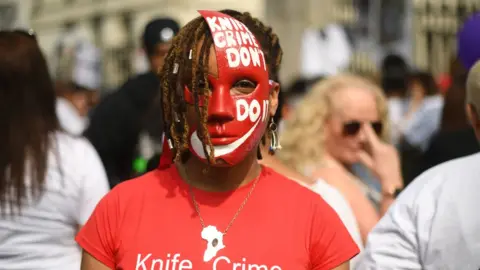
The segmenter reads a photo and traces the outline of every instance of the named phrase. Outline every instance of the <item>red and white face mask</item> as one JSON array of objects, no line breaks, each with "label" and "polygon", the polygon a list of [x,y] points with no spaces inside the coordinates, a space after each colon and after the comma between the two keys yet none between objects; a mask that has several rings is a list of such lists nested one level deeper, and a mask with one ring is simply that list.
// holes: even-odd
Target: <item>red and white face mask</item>
[{"label": "red and white face mask", "polygon": [[[264,133],[269,117],[269,98],[273,82],[269,81],[268,71],[262,49],[254,36],[243,23],[225,14],[214,11],[198,11],[208,23],[214,42],[218,71],[218,77],[209,76],[209,84],[211,88],[208,105],[208,114],[209,120],[207,126],[214,149],[214,159],[222,159],[230,166],[237,164],[245,158],[252,150],[256,149]],[[203,145],[198,136],[196,128],[192,127],[189,139],[190,151],[202,160],[207,160],[203,149]],[[256,86],[253,92],[240,95],[231,93],[235,84],[243,79],[255,82]],[[194,98],[192,92],[185,86],[185,98],[187,103],[194,104]]]}]

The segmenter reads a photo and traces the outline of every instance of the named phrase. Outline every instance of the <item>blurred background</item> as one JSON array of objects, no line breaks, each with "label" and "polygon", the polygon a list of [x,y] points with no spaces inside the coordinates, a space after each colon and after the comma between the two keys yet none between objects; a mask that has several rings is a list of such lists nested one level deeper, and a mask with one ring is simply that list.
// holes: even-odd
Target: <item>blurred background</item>
[{"label": "blurred background", "polygon": [[[13,254],[0,262],[7,269],[19,269],[17,265],[40,265],[36,260],[49,259],[61,269],[78,269],[81,253],[73,239],[78,227],[84,225],[99,200],[114,186],[163,165],[160,161],[172,161],[164,135],[165,128],[173,128],[163,123],[162,104],[156,99],[160,84],[158,73],[180,27],[199,15],[197,10],[233,9],[250,13],[272,27],[279,37],[284,54],[279,76],[282,91],[279,96],[279,107],[267,130],[271,143],[262,146],[264,164],[296,180],[307,184],[324,197],[340,216],[359,246],[363,247],[370,232],[402,189],[423,172],[440,163],[479,152],[478,140],[465,112],[467,71],[480,57],[480,0],[4,0],[0,0],[0,49],[0,70],[1,92],[0,105],[3,113],[0,138],[7,138],[7,151],[1,151],[0,170],[24,168],[29,157],[25,149],[43,149],[36,157],[40,165],[55,148],[44,149],[43,142],[38,140],[37,148],[28,145],[30,138],[43,138],[47,142],[53,133],[59,144],[59,166],[52,162],[36,175],[45,175],[47,188],[41,204],[25,205],[25,226],[18,226],[14,219],[0,219],[0,254]],[[67,250],[59,249],[45,255],[45,249],[32,233],[44,233],[47,245],[59,242],[57,225],[46,231],[39,224],[51,224],[51,217],[62,214],[57,223],[62,227]],[[19,170],[16,181],[0,179],[0,210],[9,191],[18,190],[14,195],[20,203],[24,188],[23,170]],[[31,255],[30,243],[39,244],[38,255]],[[39,132],[37,123],[50,123],[50,129]],[[71,255],[72,267],[66,266],[61,255]],[[274,156],[269,154],[272,149],[283,149]],[[38,188],[42,187],[43,179],[38,178]],[[25,153],[20,158],[10,153]],[[270,74],[272,80],[277,80],[277,74]],[[63,180],[63,171],[71,173]]]},{"label": "blurred background", "polygon": [[[195,10],[231,8],[249,12],[272,25],[280,37],[285,53],[281,76],[282,81],[287,82],[300,75],[309,76],[323,71],[318,71],[323,67],[311,67],[302,56],[302,52],[322,45],[309,40],[308,31],[317,31],[332,32],[335,40],[338,65],[345,66],[354,71],[374,75],[378,73],[381,60],[388,52],[402,55],[412,66],[432,72],[437,79],[449,70],[450,63],[455,51],[455,33],[464,18],[480,8],[480,1],[470,0],[307,0],[96,0],[0,0],[0,28],[24,27],[33,29],[37,32],[39,43],[47,56],[53,59],[56,45],[61,37],[70,34],[79,35],[93,43],[102,51],[103,58],[102,67],[103,71],[102,92],[116,88],[131,75],[145,71],[148,65],[144,58],[141,43],[141,36],[146,24],[154,17],[166,16],[176,19],[181,25],[198,15]],[[329,48],[324,46],[317,52],[328,54]],[[332,65],[326,65],[330,70]]]}]

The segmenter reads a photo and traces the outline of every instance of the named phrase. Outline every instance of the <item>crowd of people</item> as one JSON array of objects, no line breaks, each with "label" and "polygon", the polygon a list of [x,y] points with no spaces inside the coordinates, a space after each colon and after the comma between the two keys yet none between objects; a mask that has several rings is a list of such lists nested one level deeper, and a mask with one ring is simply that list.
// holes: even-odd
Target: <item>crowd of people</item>
[{"label": "crowd of people", "polygon": [[144,270],[193,269],[291,270],[404,269],[480,269],[480,217],[475,210],[476,192],[480,186],[480,147],[480,13],[470,17],[458,31],[458,56],[453,56],[450,83],[444,91],[429,71],[415,69],[399,55],[389,54],[383,59],[378,76],[368,77],[342,71],[305,78],[301,77],[287,86],[279,81],[283,52],[280,39],[272,28],[250,14],[231,10],[205,11],[182,27],[171,18],[155,18],[145,27],[142,42],[150,69],[132,78],[107,96],[100,96],[102,53],[93,43],[67,35],[57,45],[54,62],[47,62],[33,31],[0,30],[0,111],[0,137],[5,145],[0,151],[0,270],[131,269]]}]

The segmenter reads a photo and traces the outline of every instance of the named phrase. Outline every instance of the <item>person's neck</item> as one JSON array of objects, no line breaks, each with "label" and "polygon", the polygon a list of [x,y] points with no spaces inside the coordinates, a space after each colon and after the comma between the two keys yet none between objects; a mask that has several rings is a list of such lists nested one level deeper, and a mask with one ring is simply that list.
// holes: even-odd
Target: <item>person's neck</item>
[{"label": "person's neck", "polygon": [[279,163],[281,163],[277,158],[269,153],[269,144],[264,144],[266,145],[261,144],[260,147],[260,151],[262,159],[257,161],[259,162],[259,164],[270,168],[280,173],[283,173],[278,170],[279,169],[278,167]]},{"label": "person's neck", "polygon": [[255,153],[249,155],[237,165],[230,167],[222,167],[210,166],[204,162],[193,156],[191,156],[185,164],[181,164],[177,163],[176,165],[182,178],[189,184],[196,188],[207,191],[217,192],[234,190],[241,186],[242,186],[257,178],[261,171],[261,167],[257,161]]}]

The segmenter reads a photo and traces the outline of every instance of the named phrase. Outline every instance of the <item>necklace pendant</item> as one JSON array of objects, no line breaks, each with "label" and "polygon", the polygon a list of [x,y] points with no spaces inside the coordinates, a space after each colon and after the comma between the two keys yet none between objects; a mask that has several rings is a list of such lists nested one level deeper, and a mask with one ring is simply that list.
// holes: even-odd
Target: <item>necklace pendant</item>
[{"label": "necklace pendant", "polygon": [[218,230],[215,226],[208,226],[203,228],[201,235],[202,239],[206,240],[207,242],[207,247],[204,253],[204,262],[207,262],[214,258],[221,249],[225,248],[225,245],[223,243],[223,236],[224,234]]}]

